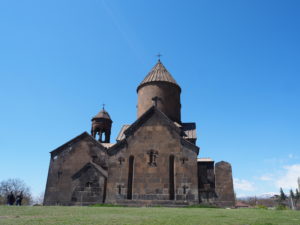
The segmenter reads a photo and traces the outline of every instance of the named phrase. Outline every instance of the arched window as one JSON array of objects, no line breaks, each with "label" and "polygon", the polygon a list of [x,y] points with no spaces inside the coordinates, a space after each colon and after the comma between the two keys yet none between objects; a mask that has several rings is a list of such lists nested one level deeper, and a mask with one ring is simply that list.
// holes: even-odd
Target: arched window
[{"label": "arched window", "polygon": [[134,160],[134,156],[130,156],[128,161],[129,163],[128,179],[127,195],[127,199],[132,199],[132,194],[133,178],[133,170]]},{"label": "arched window", "polygon": [[169,160],[169,198],[170,200],[174,200],[175,198],[175,190],[174,173],[174,157],[175,159],[174,155],[170,155]]}]

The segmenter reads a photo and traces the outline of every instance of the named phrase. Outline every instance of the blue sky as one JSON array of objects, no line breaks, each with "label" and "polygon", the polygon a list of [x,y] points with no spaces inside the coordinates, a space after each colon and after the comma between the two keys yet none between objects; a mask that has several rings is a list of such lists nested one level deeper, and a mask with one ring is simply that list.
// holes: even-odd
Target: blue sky
[{"label": "blue sky", "polygon": [[23,179],[31,188],[35,196],[44,191],[50,157],[49,152],[84,131],[90,131],[91,119],[101,108],[104,102],[113,120],[112,138],[115,139],[122,124],[132,123],[136,118],[136,88],[158,59],[154,56],[159,52],[163,54],[162,61],[182,88],[182,121],[187,122],[197,122],[198,144],[201,148],[200,157],[211,157],[216,161],[225,160],[232,164],[237,196],[256,195],[268,192],[277,192],[281,186],[287,190],[296,187],[296,180],[300,173],[300,108],[299,104],[300,90],[299,86],[300,78],[300,1],[288,1],[265,0],[226,1],[196,0],[177,1],[115,0],[56,0],[46,1],[30,0],[26,1],[0,0],[0,153],[0,180],[15,177]]}]

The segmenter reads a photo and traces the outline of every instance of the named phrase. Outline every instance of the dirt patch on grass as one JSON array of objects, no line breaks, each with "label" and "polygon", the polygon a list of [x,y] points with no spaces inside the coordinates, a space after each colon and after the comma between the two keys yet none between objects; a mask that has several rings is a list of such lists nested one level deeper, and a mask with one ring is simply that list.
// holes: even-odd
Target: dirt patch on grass
[{"label": "dirt patch on grass", "polygon": [[0,216],[0,219],[8,219],[15,218],[19,218],[19,216]]},{"label": "dirt patch on grass", "polygon": [[0,216],[0,219],[8,219],[23,218],[47,218],[47,216]]}]

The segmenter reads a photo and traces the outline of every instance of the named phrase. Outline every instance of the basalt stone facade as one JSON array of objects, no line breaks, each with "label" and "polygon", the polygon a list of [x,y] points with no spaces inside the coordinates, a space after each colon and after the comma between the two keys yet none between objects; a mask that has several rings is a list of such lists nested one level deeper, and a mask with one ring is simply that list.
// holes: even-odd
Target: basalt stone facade
[{"label": "basalt stone facade", "polygon": [[192,203],[197,203],[198,199],[197,176],[197,162],[198,148],[187,141],[182,139],[180,129],[160,111],[157,108],[153,107],[140,118],[143,123],[139,124],[140,121],[133,125],[131,130],[127,130],[128,138],[123,140],[109,152],[110,156],[108,160],[108,171],[109,175],[107,185],[107,202],[121,204],[129,200],[154,200],[158,202],[167,200],[180,201],[188,201]]},{"label": "basalt stone facade", "polygon": [[107,156],[106,149],[102,145],[86,132],[85,132],[57,149],[51,152],[51,156],[47,183],[45,192],[44,203],[46,205],[88,205],[94,202],[102,203],[105,199],[105,189],[107,177]]},{"label": "basalt stone facade", "polygon": [[223,207],[226,206],[234,205],[235,204],[234,199],[235,201],[234,194],[233,186],[232,173],[232,169],[230,164],[226,162],[222,161],[217,163],[216,163],[215,167],[216,185],[216,193],[218,197],[217,202],[216,202],[218,205]]},{"label": "basalt stone facade", "polygon": [[214,163],[215,162],[210,159],[198,159],[198,180],[199,202],[202,203],[206,203],[204,204],[210,203],[214,204],[216,202],[217,196],[215,190],[215,178],[214,167]]},{"label": "basalt stone facade", "polygon": [[181,206],[195,204],[216,204],[222,206],[234,206],[234,199],[231,167],[229,163],[221,162],[216,164],[210,159],[198,158],[200,148],[196,146],[196,123],[185,123],[181,121],[181,106],[180,97],[181,89],[174,79],[159,60],[158,62],[137,88],[138,98],[138,119],[133,123],[122,127],[115,143],[110,143],[112,121],[108,113],[103,108],[92,120],[92,126],[91,135],[85,132],[55,150],[51,152],[51,156],[44,201],[44,205],[87,205],[99,203],[105,203],[136,206],[149,205]]}]

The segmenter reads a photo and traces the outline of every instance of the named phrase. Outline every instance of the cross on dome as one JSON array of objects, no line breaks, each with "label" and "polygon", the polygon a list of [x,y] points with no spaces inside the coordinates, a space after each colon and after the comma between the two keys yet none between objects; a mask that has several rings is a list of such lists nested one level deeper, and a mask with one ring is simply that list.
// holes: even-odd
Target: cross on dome
[{"label": "cross on dome", "polygon": [[158,53],[156,56],[158,57],[158,61],[160,61],[160,59],[162,55],[163,54]]}]

